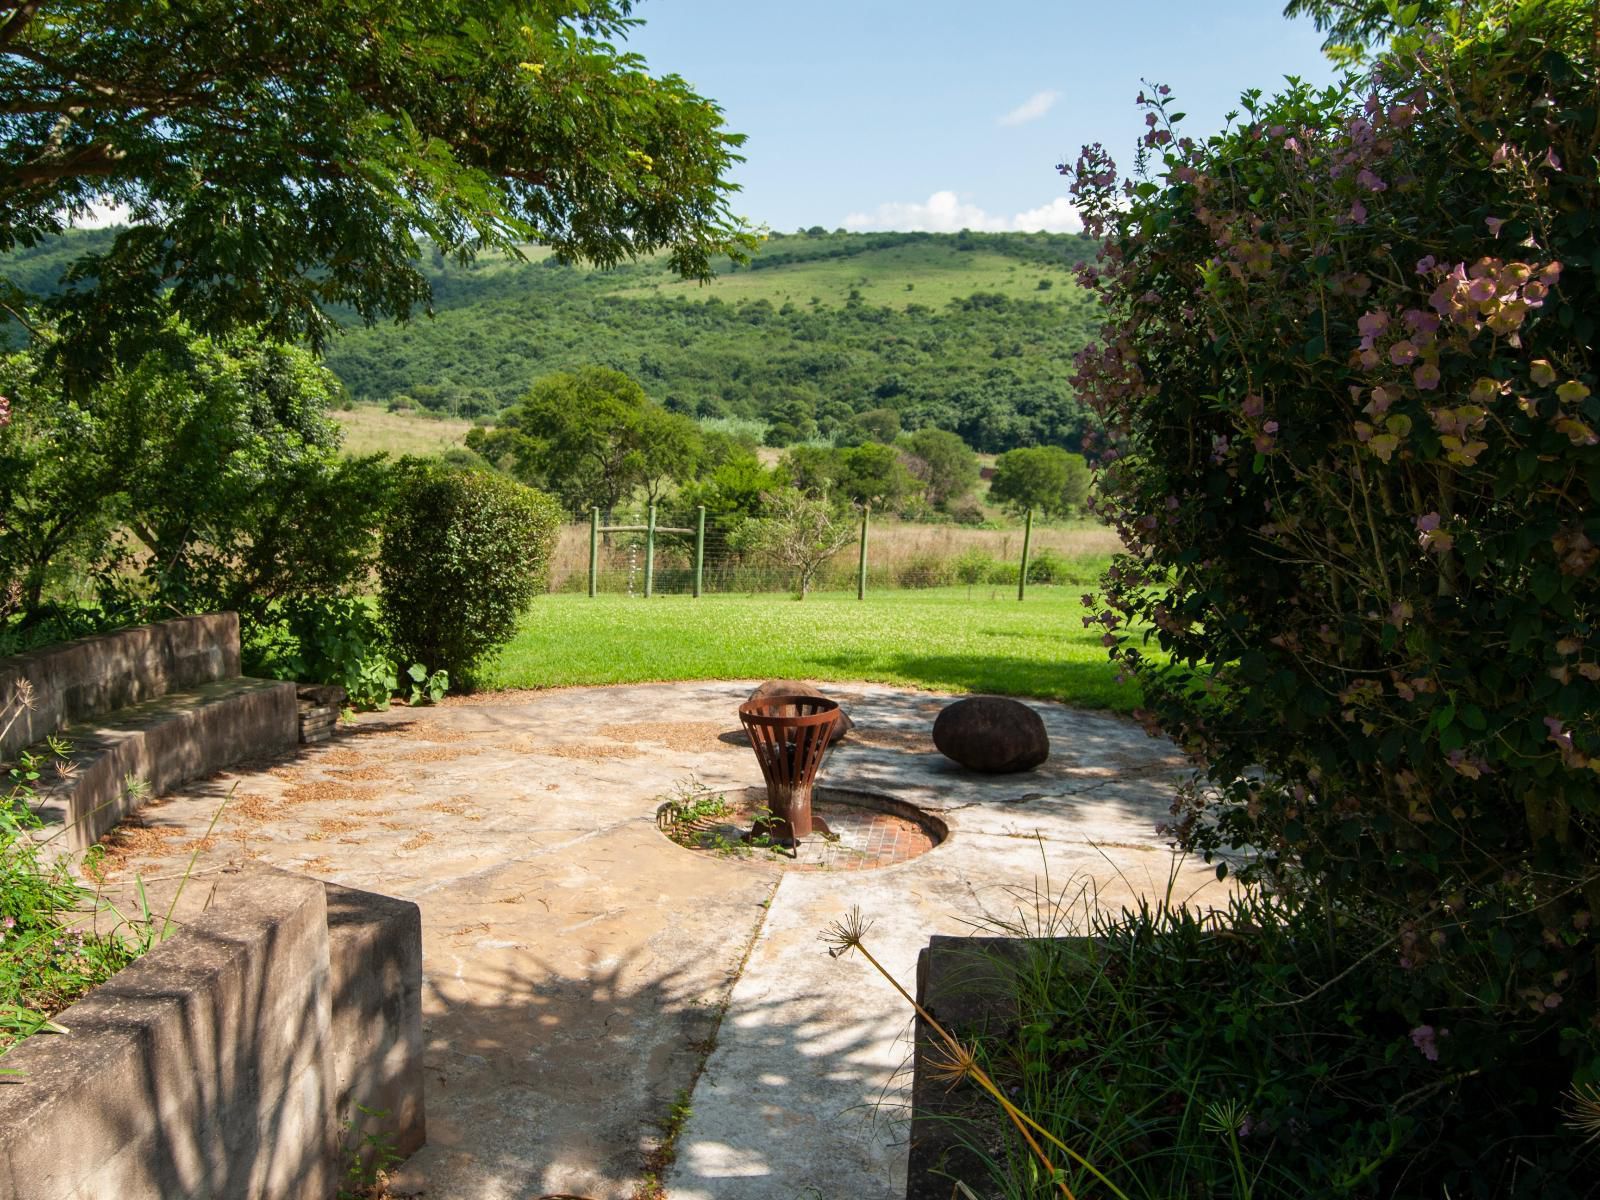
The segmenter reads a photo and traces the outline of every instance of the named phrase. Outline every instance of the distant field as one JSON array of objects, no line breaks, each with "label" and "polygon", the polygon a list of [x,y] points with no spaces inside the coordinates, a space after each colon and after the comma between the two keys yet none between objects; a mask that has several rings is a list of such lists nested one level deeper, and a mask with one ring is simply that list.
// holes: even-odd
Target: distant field
[{"label": "distant field", "polygon": [[[727,303],[764,298],[777,307],[787,302],[806,307],[814,299],[830,308],[844,305],[853,289],[867,305],[904,309],[914,303],[934,309],[977,292],[999,293],[1015,299],[1066,301],[1078,297],[1079,290],[1070,269],[1021,261],[1015,257],[982,251],[960,251],[948,243],[903,245],[839,259],[821,259],[756,270],[737,270],[704,285],[665,277],[615,289],[615,295],[637,297],[682,295],[692,299],[717,298]],[[1041,280],[1051,285],[1041,290]]]},{"label": "distant field", "polygon": [[416,416],[405,413],[392,413],[379,406],[359,405],[352,409],[333,413],[344,431],[344,448],[349,455],[388,453],[394,456],[406,455],[429,456],[460,446],[472,424],[465,420]]},{"label": "distant field", "polygon": [[815,594],[801,603],[775,596],[658,597],[649,601],[619,596],[546,595],[536,599],[515,638],[485,669],[480,685],[492,690],[679,680],[790,677],[840,681],[862,680],[948,691],[996,693],[1052,699],[1085,707],[1126,711],[1137,705],[1138,691],[1130,684],[1118,684],[1097,635],[1082,627],[1083,610],[1072,588],[1036,588],[1020,604],[1011,593],[968,595],[964,588],[871,594],[865,602],[840,594]]}]

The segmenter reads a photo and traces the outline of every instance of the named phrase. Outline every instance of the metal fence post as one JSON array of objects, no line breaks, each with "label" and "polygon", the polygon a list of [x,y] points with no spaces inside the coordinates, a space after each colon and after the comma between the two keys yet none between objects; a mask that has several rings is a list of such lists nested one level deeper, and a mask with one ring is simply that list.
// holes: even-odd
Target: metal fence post
[{"label": "metal fence post", "polygon": [[693,584],[693,597],[698,599],[702,594],[704,549],[705,537],[706,509],[704,505],[699,505],[697,511],[696,536]]},{"label": "metal fence post", "polygon": [[600,511],[597,506],[591,509],[591,518],[589,562],[588,596],[594,599],[597,595],[597,581],[599,550]]},{"label": "metal fence post", "polygon": [[871,510],[870,504],[863,505],[859,549],[858,582],[857,596],[858,600],[864,600],[867,578],[868,527]]},{"label": "metal fence post", "polygon": [[1024,599],[1029,563],[1029,556],[1033,518],[1033,511],[1030,507],[1026,512],[1020,574],[1019,572],[1018,597],[1019,602]]},{"label": "metal fence post", "polygon": [[646,539],[645,573],[644,580],[644,595],[646,599],[652,598],[653,590],[654,559],[655,547],[655,535],[657,519],[657,512],[655,504],[651,504],[648,508]]}]

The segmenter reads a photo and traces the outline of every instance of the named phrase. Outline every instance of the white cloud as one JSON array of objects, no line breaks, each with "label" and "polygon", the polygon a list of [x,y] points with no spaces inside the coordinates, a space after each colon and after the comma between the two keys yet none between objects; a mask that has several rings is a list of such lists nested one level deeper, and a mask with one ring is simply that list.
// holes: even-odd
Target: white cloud
[{"label": "white cloud", "polygon": [[1053,90],[1042,90],[1034,94],[1023,103],[997,119],[997,123],[1002,126],[1014,126],[1024,124],[1041,118],[1049,112],[1059,98],[1060,92]]},{"label": "white cloud", "polygon": [[71,225],[77,228],[96,229],[128,223],[130,211],[126,205],[103,199],[92,203],[85,208],[77,211],[64,213]]},{"label": "white cloud", "polygon": [[965,229],[988,232],[1021,231],[1075,232],[1083,229],[1081,220],[1064,197],[1059,197],[1044,205],[1012,216],[991,215],[975,204],[961,201],[954,191],[944,190],[932,194],[926,202],[889,202],[878,205],[872,212],[857,212],[847,215],[842,223],[846,229],[945,232],[955,232]]}]

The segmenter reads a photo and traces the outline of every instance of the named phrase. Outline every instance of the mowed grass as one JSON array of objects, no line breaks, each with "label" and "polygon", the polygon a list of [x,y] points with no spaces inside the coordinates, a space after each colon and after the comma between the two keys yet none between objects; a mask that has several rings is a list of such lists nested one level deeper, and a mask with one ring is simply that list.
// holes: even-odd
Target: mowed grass
[{"label": "mowed grass", "polygon": [[976,586],[878,593],[858,602],[853,594],[817,593],[800,602],[779,595],[636,598],[558,594],[538,596],[515,638],[485,669],[478,683],[487,690],[687,680],[787,677],[825,681],[867,681],[953,692],[981,692],[1051,699],[1079,706],[1127,711],[1139,701],[1135,686],[1118,682],[1097,634],[1083,628],[1076,589],[1036,587],[1019,604],[1013,588]]}]

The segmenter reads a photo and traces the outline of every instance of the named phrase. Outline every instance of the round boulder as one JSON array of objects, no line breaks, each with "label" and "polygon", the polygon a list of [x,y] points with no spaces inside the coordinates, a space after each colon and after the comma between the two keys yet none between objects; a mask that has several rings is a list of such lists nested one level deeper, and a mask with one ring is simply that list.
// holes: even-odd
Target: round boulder
[{"label": "round boulder", "polygon": [[[799,681],[778,679],[766,681],[753,691],[747,699],[754,701],[782,695],[815,697],[821,699],[832,699],[816,687]],[[835,743],[853,728],[853,722],[841,706],[839,720],[834,727],[829,739],[829,745]]]},{"label": "round boulder", "polygon": [[1027,705],[1010,698],[993,696],[974,696],[957,701],[942,710],[934,723],[932,734],[935,745],[942,754],[961,765],[979,772],[997,774],[1025,771],[1037,767],[1048,758],[1050,749],[1047,731],[1040,715]]}]

